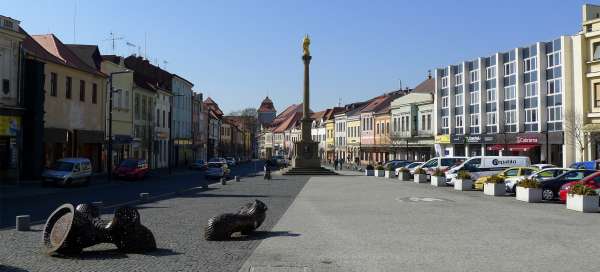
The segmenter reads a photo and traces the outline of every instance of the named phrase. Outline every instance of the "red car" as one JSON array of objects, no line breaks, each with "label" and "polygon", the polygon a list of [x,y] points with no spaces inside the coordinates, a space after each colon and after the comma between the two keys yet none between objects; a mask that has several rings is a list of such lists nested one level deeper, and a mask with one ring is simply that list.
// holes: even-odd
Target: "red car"
[{"label": "red car", "polygon": [[575,185],[577,183],[581,183],[597,191],[600,190],[600,171],[590,175],[579,181],[575,181],[564,184],[560,189],[559,194],[560,200],[563,204],[564,203],[566,202],[567,194],[571,186]]},{"label": "red car", "polygon": [[142,159],[128,159],[123,161],[122,161],[120,165],[114,170],[114,175],[116,178],[131,179],[141,179],[145,178],[149,171],[148,165],[146,161]]}]

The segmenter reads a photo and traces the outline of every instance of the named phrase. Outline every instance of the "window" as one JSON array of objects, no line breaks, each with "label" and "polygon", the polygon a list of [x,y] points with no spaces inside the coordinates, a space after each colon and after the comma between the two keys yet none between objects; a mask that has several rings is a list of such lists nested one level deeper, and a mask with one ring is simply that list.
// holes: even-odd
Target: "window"
[{"label": "window", "polygon": [[562,120],[562,107],[558,106],[551,106],[553,107],[548,107],[548,122],[558,122]]},{"label": "window", "polygon": [[166,112],[163,110],[162,115],[162,127],[165,128],[165,121],[166,123],[165,118]]},{"label": "window", "polygon": [[129,91],[125,91],[124,103],[124,107],[125,109],[129,109]]},{"label": "window", "polygon": [[51,73],[50,86],[50,95],[54,97],[58,96],[57,95],[57,74],[55,73]]},{"label": "window", "polygon": [[443,116],[441,119],[441,123],[442,123],[441,127],[444,128],[448,128],[448,116]]},{"label": "window", "polygon": [[80,80],[80,101],[85,101],[85,82],[84,80]]},{"label": "window", "polygon": [[425,115],[421,115],[421,130],[425,130],[426,128],[426,117]]},{"label": "window", "polygon": [[448,77],[443,77],[442,79],[441,77],[441,82],[442,88],[447,88],[448,86]]},{"label": "window", "polygon": [[496,66],[491,66],[486,68],[486,79],[495,79],[496,77]]},{"label": "window", "polygon": [[489,103],[490,102],[496,101],[496,89],[487,89],[486,92],[486,99]]},{"label": "window", "polygon": [[463,127],[464,123],[463,125],[463,117],[462,115],[458,115],[456,116],[455,117],[455,123],[456,121],[455,126],[458,127]]},{"label": "window", "polygon": [[514,74],[515,73],[514,60],[513,62],[509,62],[504,64],[504,74],[505,76]]},{"label": "window", "polygon": [[98,84],[94,83],[92,85],[92,102],[93,104],[97,104],[97,85]]},{"label": "window", "polygon": [[134,108],[135,114],[135,118],[139,120],[140,118],[140,95],[138,94],[135,95]]},{"label": "window", "polygon": [[486,112],[487,125],[496,125],[496,112],[488,112],[487,114]]},{"label": "window", "polygon": [[547,93],[550,94],[561,93],[561,86],[562,80],[560,79],[554,79],[552,80],[548,80],[547,83]]},{"label": "window", "polygon": [[427,124],[428,122],[427,126],[427,130],[429,130],[430,132],[431,128],[431,122],[432,124],[431,119],[431,114],[428,114],[427,117]]},{"label": "window", "polygon": [[66,84],[65,88],[66,92],[65,95],[67,99],[71,99],[72,85],[72,78],[67,76],[66,79]]},{"label": "window", "polygon": [[511,100],[516,99],[516,91],[515,86],[509,86],[504,88],[504,99],[507,100]]},{"label": "window", "polygon": [[559,51],[554,52],[549,54],[547,54],[547,68],[553,68],[553,67],[561,65],[561,52]]},{"label": "window", "polygon": [[472,70],[474,71],[470,71],[470,82],[478,82],[479,80],[479,70]]},{"label": "window", "polygon": [[449,97],[446,96],[442,97],[442,108],[448,108],[448,98]]},{"label": "window", "polygon": [[463,97],[462,93],[460,94],[456,94],[455,97],[455,106],[458,107],[462,107],[463,105]]},{"label": "window", "polygon": [[470,117],[470,126],[472,127],[479,126],[479,114],[471,114]]},{"label": "window", "polygon": [[525,109],[525,123],[536,123],[537,121],[537,109],[535,108],[531,108],[529,109]]},{"label": "window", "polygon": [[525,97],[533,97],[537,95],[537,86],[536,82],[533,82],[525,84]]},{"label": "window", "polygon": [[595,83],[597,84],[594,84],[594,103],[595,107],[600,107],[600,83]]},{"label": "window", "polygon": [[595,60],[599,60],[600,58],[600,43],[594,43],[593,46],[593,58],[591,59]]},{"label": "window", "polygon": [[470,95],[470,105],[475,105],[479,104],[480,97],[479,95],[479,91],[473,91],[475,92],[470,92],[469,97]]},{"label": "window", "polygon": [[458,73],[460,74],[456,74],[455,77],[455,85],[459,85],[463,84],[463,80],[462,73]]},{"label": "window", "polygon": [[528,72],[536,70],[537,57],[531,57],[531,58],[525,59],[524,62],[524,72]]},{"label": "window", "polygon": [[[157,120],[156,126],[159,127],[160,127],[160,116],[159,118],[160,114],[160,110],[158,109],[155,111],[157,112],[156,116],[157,116],[156,120]],[[164,125],[164,122],[163,123]]]},{"label": "window", "polygon": [[505,122],[507,125],[516,124],[516,112],[515,110],[505,111]]}]

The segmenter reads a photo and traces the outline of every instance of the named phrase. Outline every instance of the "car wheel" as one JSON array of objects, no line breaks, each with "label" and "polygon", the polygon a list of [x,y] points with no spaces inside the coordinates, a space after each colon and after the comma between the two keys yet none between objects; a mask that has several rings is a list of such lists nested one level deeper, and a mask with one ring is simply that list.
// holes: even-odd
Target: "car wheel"
[{"label": "car wheel", "polygon": [[552,190],[550,189],[543,189],[542,194],[542,198],[545,200],[552,200],[554,198],[554,194]]}]

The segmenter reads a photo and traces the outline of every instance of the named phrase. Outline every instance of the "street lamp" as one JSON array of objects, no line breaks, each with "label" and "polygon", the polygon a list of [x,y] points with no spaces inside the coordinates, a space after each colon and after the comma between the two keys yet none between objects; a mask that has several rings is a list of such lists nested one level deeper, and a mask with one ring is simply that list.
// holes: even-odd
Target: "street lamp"
[{"label": "street lamp", "polygon": [[123,71],[113,72],[109,74],[109,117],[108,140],[108,159],[107,163],[108,173],[108,181],[111,182],[112,180],[112,159],[113,161],[112,152],[113,147],[112,144],[112,117],[113,97],[113,93],[122,91],[121,89],[117,90],[113,90],[113,76],[119,74],[131,73],[131,71],[127,69]]},{"label": "street lamp", "polygon": [[172,121],[174,116],[173,111],[173,97],[177,97],[186,96],[182,94],[173,94],[172,96],[171,94],[170,109],[169,116],[170,114],[169,121],[169,136],[168,165],[168,172],[170,176],[172,173],[172,154],[173,142],[172,125]]}]

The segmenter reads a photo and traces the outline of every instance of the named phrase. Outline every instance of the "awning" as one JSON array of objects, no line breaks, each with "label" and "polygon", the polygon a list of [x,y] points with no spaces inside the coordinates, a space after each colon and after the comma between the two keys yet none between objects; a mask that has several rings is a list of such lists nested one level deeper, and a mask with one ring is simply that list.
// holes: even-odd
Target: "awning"
[{"label": "awning", "polygon": [[586,132],[600,132],[600,124],[595,123],[591,123],[583,126],[583,131]]},{"label": "awning", "polygon": [[540,145],[534,144],[512,144],[510,145],[509,146],[509,151],[522,152],[526,152],[533,148],[534,148]]}]

